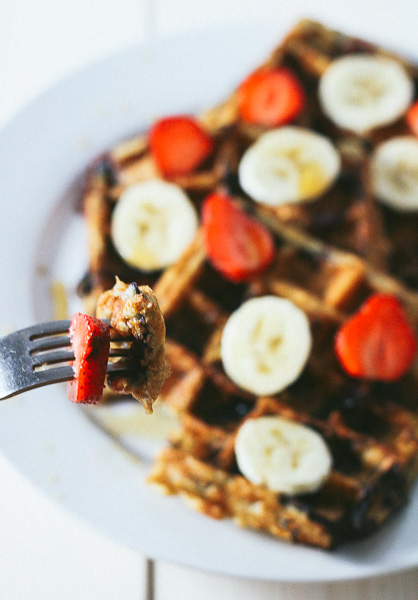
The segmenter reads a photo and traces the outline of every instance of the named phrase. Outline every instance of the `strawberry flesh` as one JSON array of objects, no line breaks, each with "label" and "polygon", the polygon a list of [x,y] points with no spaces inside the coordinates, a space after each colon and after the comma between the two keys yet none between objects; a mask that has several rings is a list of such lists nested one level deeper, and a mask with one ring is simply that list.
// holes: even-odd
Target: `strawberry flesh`
[{"label": "strawberry flesh", "polygon": [[418,101],[416,101],[410,108],[407,113],[406,115],[406,119],[407,123],[411,130],[414,135],[418,137]]},{"label": "strawberry flesh", "polygon": [[416,340],[414,332],[399,301],[394,296],[383,294],[375,294],[368,299],[356,314],[345,323],[339,330],[335,339],[335,350],[341,364],[346,372],[352,376],[371,380],[394,381],[402,377],[412,364],[416,351]]},{"label": "strawberry flesh", "polygon": [[249,216],[228,196],[221,194],[213,194],[206,198],[202,208],[202,218],[205,243],[209,259],[215,268],[229,279],[236,282],[245,281],[264,270],[272,261],[274,257],[275,249],[273,236],[265,226]]},{"label": "strawberry flesh", "polygon": [[186,116],[176,116],[161,119],[155,123],[151,129],[149,137],[151,153],[158,167],[163,174],[169,176],[184,175],[193,171],[209,156],[213,148],[213,142],[211,138],[194,119]]},{"label": "strawberry flesh", "polygon": [[238,102],[240,116],[244,121],[268,127],[273,127],[287,123],[295,119],[305,107],[305,93],[301,83],[292,72],[284,68],[270,70],[258,70],[245,79],[238,89]]},{"label": "strawberry flesh", "polygon": [[74,378],[68,383],[68,395],[70,400],[76,403],[96,404],[102,399],[110,346],[110,328],[104,323],[98,319],[81,313],[76,313],[71,320],[70,335],[75,358],[73,364]]}]

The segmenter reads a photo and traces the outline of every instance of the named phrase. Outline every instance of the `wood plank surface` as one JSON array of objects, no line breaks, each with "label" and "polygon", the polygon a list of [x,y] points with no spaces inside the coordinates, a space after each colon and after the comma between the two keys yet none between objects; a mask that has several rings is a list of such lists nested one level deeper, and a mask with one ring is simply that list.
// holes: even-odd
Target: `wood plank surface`
[{"label": "wood plank surface", "polygon": [[162,562],[157,562],[154,567],[154,591],[153,600],[171,600],[175,599],[190,600],[196,599],[201,600],[257,600],[261,598],[265,600],[416,600],[418,596],[418,569],[367,580],[340,583],[320,584],[284,584],[273,582],[265,582],[220,576]]}]

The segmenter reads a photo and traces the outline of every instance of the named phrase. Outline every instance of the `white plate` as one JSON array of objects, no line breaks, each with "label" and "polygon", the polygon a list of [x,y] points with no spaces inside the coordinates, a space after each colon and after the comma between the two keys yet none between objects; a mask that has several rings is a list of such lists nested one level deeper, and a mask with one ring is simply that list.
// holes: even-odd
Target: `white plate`
[{"label": "white plate", "polygon": [[[56,277],[71,286],[83,274],[85,257],[81,219],[75,216],[73,199],[78,175],[93,156],[116,141],[148,126],[156,115],[192,111],[218,102],[273,46],[283,32],[271,27],[197,33],[158,42],[148,48],[133,48],[75,74],[32,103],[0,133],[1,196],[2,218],[0,242],[1,261],[0,334],[52,317],[49,286]],[[418,495],[382,530],[365,541],[349,545],[334,553],[293,546],[254,532],[241,530],[228,521],[218,522],[189,510],[178,498],[161,497],[144,483],[151,456],[159,445],[156,427],[146,435],[142,418],[137,418],[129,429],[125,418],[135,405],[122,405],[111,413],[116,440],[91,423],[93,415],[107,426],[110,409],[98,407],[86,412],[66,401],[64,388],[50,386],[0,404],[0,449],[27,477],[70,510],[116,540],[149,556],[225,574],[279,581],[329,581],[363,577],[404,569],[418,564],[418,543],[415,531]]]}]

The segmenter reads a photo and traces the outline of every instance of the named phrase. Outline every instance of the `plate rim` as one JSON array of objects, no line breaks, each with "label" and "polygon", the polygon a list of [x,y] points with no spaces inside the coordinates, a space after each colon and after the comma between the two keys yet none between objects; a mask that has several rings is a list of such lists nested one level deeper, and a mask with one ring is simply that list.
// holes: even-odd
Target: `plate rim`
[{"label": "plate rim", "polygon": [[[75,71],[68,76],[61,79],[52,86],[45,90],[18,111],[10,120],[3,124],[0,130],[0,145],[3,138],[11,133],[28,114],[35,108],[51,101],[63,87],[70,85],[89,73],[105,67],[113,61],[122,60],[122,57],[149,50],[151,42],[146,42],[129,46],[124,49],[93,62]],[[379,566],[372,565],[367,569],[360,570],[356,573],[349,572],[333,577],[332,573],[326,576],[312,577],[287,578],[284,576],[271,578],[259,577],[254,573],[250,575],[226,569],[223,571],[199,564],[190,564],[190,562],[183,562],[178,557],[175,561],[172,556],[168,556],[163,553],[158,556],[151,556],[155,561],[160,559],[177,564],[204,569],[213,573],[268,581],[318,583],[365,579],[382,574],[395,573],[412,569],[418,565],[418,546],[415,550],[415,555],[411,554],[409,561],[395,565],[388,570],[388,566],[383,564]],[[184,43],[185,39],[197,38],[202,35],[202,31],[193,31],[168,36],[152,41],[151,46],[157,46]],[[222,28],[223,35],[228,36],[232,30],[236,34],[243,35],[244,30],[253,32],[254,28],[249,26],[231,27]],[[8,453],[4,454],[0,441],[0,451],[9,464],[20,472],[28,480],[34,483],[32,479],[18,467]],[[89,526],[93,524],[73,509],[73,507],[64,506],[65,510]],[[36,481],[36,488],[44,493],[51,500],[51,493]],[[116,539],[108,532],[94,523],[93,526],[112,539]],[[212,27],[205,29],[206,35],[214,36]],[[139,548],[135,546],[136,551],[145,552]],[[122,541],[124,545],[132,546]],[[84,414],[83,419],[87,420]]]}]

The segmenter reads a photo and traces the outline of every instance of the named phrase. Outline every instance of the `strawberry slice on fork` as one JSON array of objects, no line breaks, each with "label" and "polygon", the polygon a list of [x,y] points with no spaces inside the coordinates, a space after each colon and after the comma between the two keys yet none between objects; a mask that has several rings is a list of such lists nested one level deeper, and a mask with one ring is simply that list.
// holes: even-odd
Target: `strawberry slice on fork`
[{"label": "strawberry slice on fork", "polygon": [[81,313],[76,313],[72,318],[70,328],[70,337],[75,358],[73,364],[74,378],[68,383],[68,395],[70,400],[76,403],[96,404],[102,399],[110,347],[110,327],[98,319]]}]

